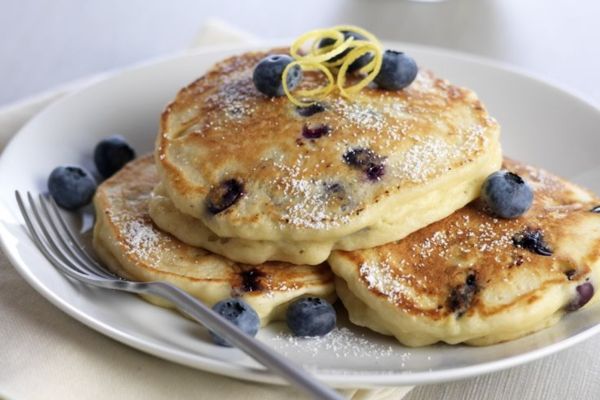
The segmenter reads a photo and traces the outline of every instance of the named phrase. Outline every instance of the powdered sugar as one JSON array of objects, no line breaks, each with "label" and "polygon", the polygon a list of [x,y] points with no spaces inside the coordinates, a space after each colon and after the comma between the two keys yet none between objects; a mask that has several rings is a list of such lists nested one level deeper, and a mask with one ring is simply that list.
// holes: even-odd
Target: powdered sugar
[{"label": "powdered sugar", "polygon": [[137,219],[133,219],[133,220],[125,222],[123,226],[129,254],[133,254],[142,258],[148,258],[156,255],[157,247],[159,245],[160,241],[159,233],[154,229],[152,225],[147,222]]},{"label": "powdered sugar", "polygon": [[332,110],[337,113],[342,117],[342,122],[359,129],[364,130],[374,130],[381,133],[387,125],[383,114],[372,105],[368,104],[364,104],[344,99],[339,99],[331,103]]},{"label": "powdered sugar", "polygon": [[[240,120],[248,116],[252,113],[253,109],[249,101],[248,91],[240,90],[239,85],[234,82],[224,86],[222,91],[219,94],[219,102],[222,106],[225,116],[233,120]],[[248,85],[247,81],[245,84]]]},{"label": "powdered sugar", "polygon": [[403,135],[408,131],[412,120],[411,116],[407,114],[403,103],[386,101],[382,99],[378,102],[369,103],[348,99],[339,98],[327,104],[332,114],[324,119],[345,131],[346,135],[353,135],[352,141],[367,147],[377,142],[387,147],[392,146],[395,141],[401,140]]},{"label": "powdered sugar", "polygon": [[284,192],[289,194],[290,198],[296,200],[284,212],[282,216],[286,222],[296,226],[307,228],[324,229],[342,224],[348,220],[348,216],[342,215],[338,218],[333,217],[336,215],[328,211],[328,203],[324,196],[322,185],[316,185],[313,180],[301,179],[293,179],[286,180]]},{"label": "powdered sugar", "polygon": [[233,78],[226,77],[217,91],[206,99],[206,103],[212,111],[216,112],[220,118],[209,118],[208,125],[214,129],[231,129],[236,130],[236,124],[241,124],[256,111],[254,105],[256,94],[251,78],[247,73],[240,76]]},{"label": "powdered sugar", "polygon": [[282,212],[282,219],[285,223],[304,228],[325,229],[346,223],[349,219],[347,215],[331,212],[334,200],[326,192],[327,185],[324,180],[303,177],[307,173],[304,161],[304,156],[299,154],[293,163],[278,160],[274,162],[276,167],[281,172],[281,179],[276,182],[276,188],[280,190],[283,195],[282,202],[287,205]]},{"label": "powdered sugar", "polygon": [[424,182],[440,174],[449,170],[453,164],[471,157],[484,145],[486,141],[483,128],[477,125],[469,129],[465,135],[463,140],[456,143],[450,142],[448,138],[434,137],[422,137],[414,136],[410,138],[416,142],[411,146],[401,155],[390,162],[390,169],[395,176],[399,179],[411,182],[418,183]]},{"label": "powdered sugar", "polygon": [[[367,283],[369,289],[374,289],[383,294],[388,298],[388,300],[394,303],[400,300],[402,295],[407,295],[410,291],[410,287],[403,283],[407,277],[400,275],[394,273],[394,269],[391,265],[391,260],[385,260],[375,263],[363,263],[360,267],[359,272],[361,276]],[[404,260],[399,260],[398,263],[402,264]]]},{"label": "powdered sugar", "polygon": [[364,334],[355,332],[345,327],[336,328],[328,334],[322,337],[313,337],[307,338],[294,336],[287,332],[279,333],[269,341],[275,349],[287,356],[293,355],[294,351],[299,350],[313,358],[328,356],[338,359],[348,359],[361,357],[376,360],[394,358],[403,363],[410,359],[411,354],[407,352],[403,352],[399,355],[396,349],[390,345],[378,343]]},{"label": "powdered sugar", "polygon": [[127,254],[144,260],[148,262],[156,262],[160,256],[161,248],[164,241],[163,234],[155,228],[149,216],[145,211],[150,197],[150,193],[133,195],[126,190],[123,190],[123,186],[117,186],[111,194],[113,204],[109,214],[109,218],[118,229],[123,238],[122,245],[126,247]]}]

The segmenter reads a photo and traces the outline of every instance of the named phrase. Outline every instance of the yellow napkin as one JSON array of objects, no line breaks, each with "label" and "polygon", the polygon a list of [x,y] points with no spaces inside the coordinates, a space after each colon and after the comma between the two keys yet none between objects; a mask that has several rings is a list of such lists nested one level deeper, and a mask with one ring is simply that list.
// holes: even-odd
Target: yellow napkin
[{"label": "yellow napkin", "polygon": [[[0,254],[0,396],[15,400],[56,399],[232,399],[259,400],[304,398],[303,394],[289,387],[265,385],[236,380],[178,365],[143,353],[104,336],[76,321],[52,305],[31,288],[16,272],[4,255]],[[49,103],[77,87],[75,83],[10,106],[0,110],[0,150],[24,123]],[[257,40],[217,20],[209,20],[195,41],[196,45],[216,45],[220,43],[251,43]],[[347,390],[341,391],[346,397],[357,400],[400,399],[410,391],[411,387]]]}]

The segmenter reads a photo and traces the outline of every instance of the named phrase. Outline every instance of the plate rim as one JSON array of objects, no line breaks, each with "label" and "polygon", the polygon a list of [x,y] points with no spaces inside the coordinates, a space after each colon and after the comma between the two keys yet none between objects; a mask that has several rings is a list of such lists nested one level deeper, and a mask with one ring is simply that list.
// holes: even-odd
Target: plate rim
[{"label": "plate rim", "polygon": [[[20,276],[41,295],[56,307],[78,321],[104,335],[136,349],[163,359],[197,369],[230,377],[271,384],[287,384],[277,376],[262,368],[255,368],[222,361],[200,354],[190,355],[176,349],[151,343],[113,327],[91,316],[60,298],[33,274],[25,262],[21,259],[16,247],[9,246],[9,239],[14,237],[5,225],[5,219],[0,217],[0,247]],[[373,387],[426,384],[451,381],[490,373],[530,362],[563,350],[600,333],[600,323],[585,330],[553,344],[516,355],[465,367],[419,372],[374,372],[370,374],[340,372],[324,369],[308,369],[325,382],[337,388]],[[51,113],[54,107],[74,96],[104,82],[137,70],[150,67],[184,58],[229,51],[240,51],[257,50],[282,45],[281,40],[252,44],[237,44],[213,46],[191,51],[174,53],[134,64],[125,68],[105,72],[94,76],[76,90],[52,102],[28,120],[10,139],[0,154],[0,171],[5,170],[6,154],[11,152],[19,135],[34,121],[47,113]],[[523,68],[480,56],[436,47],[393,41],[384,41],[398,47],[402,46],[446,57],[458,58],[473,63],[523,77],[553,89],[600,114],[600,107],[585,95],[545,77],[540,77]],[[0,205],[0,215],[9,215],[24,229],[21,217],[13,214],[2,201]]]}]

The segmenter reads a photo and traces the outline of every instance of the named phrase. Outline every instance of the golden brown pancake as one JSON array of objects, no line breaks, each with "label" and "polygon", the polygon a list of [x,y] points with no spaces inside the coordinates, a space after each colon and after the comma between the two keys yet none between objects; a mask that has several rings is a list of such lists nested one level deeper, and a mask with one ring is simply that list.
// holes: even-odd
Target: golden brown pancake
[{"label": "golden brown pancake", "polygon": [[331,300],[335,299],[333,276],[327,264],[315,266],[298,265],[276,262],[253,265],[237,263],[199,248],[187,245],[157,228],[152,222],[148,214],[148,204],[152,190],[158,180],[152,156],[146,156],[132,162],[98,187],[94,200],[97,216],[94,232],[94,246],[99,256],[111,270],[123,277],[138,281],[152,281],[159,280],[171,282],[209,305],[232,296],[240,296],[257,311],[263,324],[281,317],[289,302],[302,296],[313,295]]},{"label": "golden brown pancake", "polygon": [[154,189],[149,205],[149,214],[154,223],[163,231],[176,233],[178,239],[190,245],[200,247],[216,254],[221,254],[234,261],[251,264],[260,264],[272,260],[284,261],[296,264],[316,265],[325,261],[331,252],[331,243],[325,242],[303,241],[276,241],[250,240],[238,238],[220,238],[199,220],[179,211],[165,192],[160,184]]},{"label": "golden brown pancake", "polygon": [[[375,248],[351,252],[335,251],[328,260],[336,276],[336,290],[349,312],[351,321],[381,333],[394,336],[405,345],[422,346],[441,341],[453,344],[463,342],[473,345],[485,345],[513,339],[553,324],[567,311],[577,309],[600,282],[600,214],[590,211],[600,204],[600,200],[589,192],[545,171],[507,160],[504,166],[529,181],[535,192],[533,206],[526,214],[514,220],[498,219],[488,214],[480,201],[475,201],[444,219],[428,226],[399,241]],[[588,304],[598,299],[596,294]]]},{"label": "golden brown pancake", "polygon": [[[180,212],[198,220],[218,237],[280,243],[305,242],[310,257],[297,256],[292,262],[322,262],[327,252],[316,261],[308,242],[317,242],[330,248],[349,250],[375,246],[395,240],[446,216],[476,198],[481,184],[487,175],[501,167],[499,128],[472,91],[455,86],[429,72],[421,72],[409,87],[400,91],[386,91],[372,87],[363,90],[353,100],[331,94],[313,108],[300,110],[285,97],[269,98],[258,92],[252,82],[253,67],[268,53],[252,52],[226,59],[215,66],[202,77],[183,89],[163,113],[156,148],[157,165],[166,194]],[[168,230],[183,241],[186,237],[175,226]],[[305,82],[318,82],[316,73],[307,72]],[[220,253],[236,254],[235,245]],[[267,254],[261,260],[273,259]]]}]

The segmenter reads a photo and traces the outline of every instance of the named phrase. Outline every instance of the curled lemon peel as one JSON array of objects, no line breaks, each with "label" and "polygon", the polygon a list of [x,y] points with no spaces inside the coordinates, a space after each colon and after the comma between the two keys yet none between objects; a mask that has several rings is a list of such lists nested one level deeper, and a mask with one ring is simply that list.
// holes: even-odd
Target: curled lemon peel
[{"label": "curled lemon peel", "polygon": [[[282,80],[284,92],[290,101],[300,107],[308,106],[332,92],[336,87],[342,96],[349,98],[355,95],[375,79],[381,68],[383,57],[381,44],[373,34],[362,28],[350,25],[341,25],[330,28],[310,31],[297,38],[290,47],[290,55],[296,60],[287,65],[282,74]],[[328,80],[327,85],[313,89],[299,89],[292,93],[287,84],[287,76],[294,66],[298,66],[304,71],[316,70],[322,72]],[[365,76],[357,83],[350,86],[346,86],[348,70],[351,64],[366,54],[372,54],[372,59],[357,71]],[[356,39],[350,35],[347,39],[343,32],[357,33],[365,39]],[[334,40],[330,45],[319,47],[320,42],[325,39]],[[302,49],[310,40],[312,42],[306,53],[302,54]],[[330,60],[339,56],[334,62]]]},{"label": "curled lemon peel", "polygon": [[[307,60],[297,60],[288,64],[282,73],[283,79],[282,83],[284,92],[290,101],[294,104],[300,107],[304,107],[309,106],[317,100],[326,96],[335,88],[335,80],[332,73],[327,67],[320,63]],[[292,94],[287,84],[287,75],[293,67],[298,66],[304,70],[317,70],[322,72],[326,77],[328,81],[327,85],[322,87],[318,87],[314,89],[301,89]],[[295,96],[302,97],[308,97],[313,99],[309,102],[300,100]]]},{"label": "curled lemon peel", "polygon": [[357,26],[351,25],[339,25],[334,27],[331,29],[337,30],[341,32],[342,31],[357,33],[361,35],[367,39],[367,41],[373,42],[381,47],[381,45],[377,37],[370,32],[364,29]]},{"label": "curled lemon peel", "polygon": [[[345,40],[343,33],[333,30],[316,30],[307,33],[299,37],[290,47],[290,54],[295,60],[304,59],[313,62],[321,63],[344,52],[344,51],[350,47],[351,40]],[[334,44],[326,47],[332,47],[332,50],[324,52],[317,53],[317,49],[311,48],[309,52],[305,55],[300,53],[303,44],[310,40],[314,40],[313,45],[327,38],[335,40]]]},{"label": "curled lemon peel", "polygon": [[[353,49],[344,59],[344,61],[340,68],[337,78],[337,86],[341,94],[345,97],[350,97],[356,94],[374,80],[381,68],[382,62],[382,57],[381,52],[377,52],[377,45],[369,42],[366,42]],[[354,85],[346,87],[346,74],[348,69],[352,63],[364,55],[372,52],[374,55],[373,60],[358,71],[368,74],[364,78]]]}]

